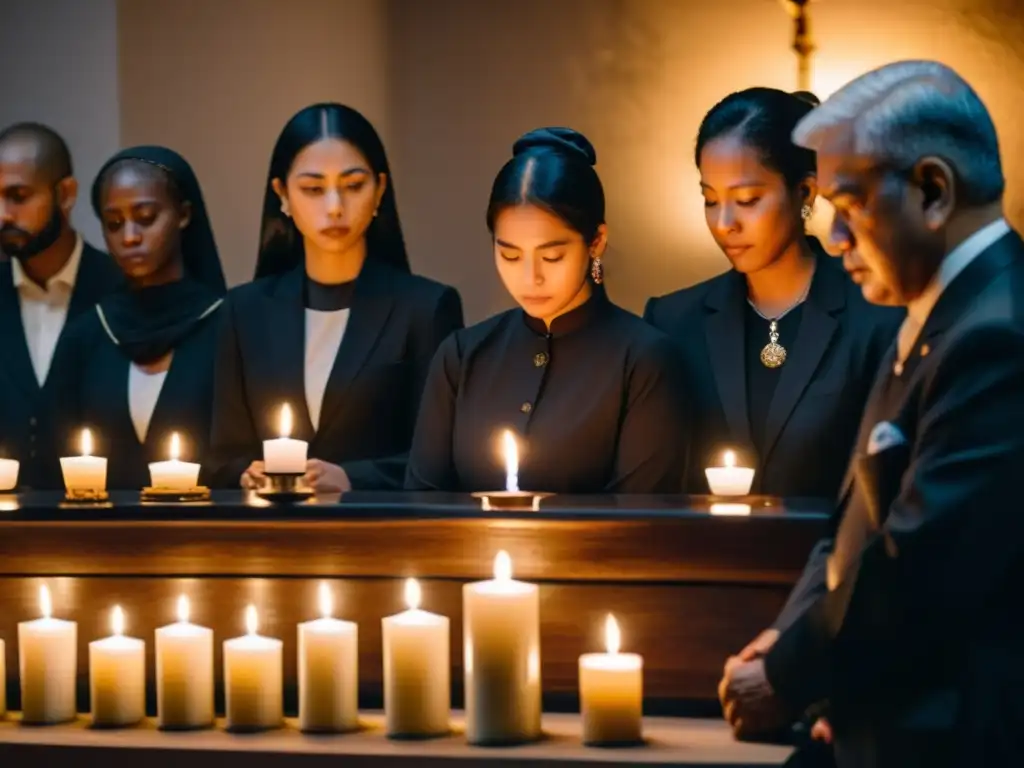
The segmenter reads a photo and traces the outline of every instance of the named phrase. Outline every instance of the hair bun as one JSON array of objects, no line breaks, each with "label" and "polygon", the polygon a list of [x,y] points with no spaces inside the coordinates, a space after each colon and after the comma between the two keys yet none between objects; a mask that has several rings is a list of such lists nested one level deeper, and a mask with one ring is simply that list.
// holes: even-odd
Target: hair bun
[{"label": "hair bun", "polygon": [[817,107],[821,105],[821,101],[813,92],[807,91],[795,91],[790,94],[813,107]]},{"label": "hair bun", "polygon": [[588,139],[580,133],[572,129],[563,127],[549,127],[532,130],[520,137],[513,145],[513,156],[517,156],[525,152],[537,149],[545,149],[573,156],[580,156],[591,166],[595,165],[597,160],[596,151]]}]

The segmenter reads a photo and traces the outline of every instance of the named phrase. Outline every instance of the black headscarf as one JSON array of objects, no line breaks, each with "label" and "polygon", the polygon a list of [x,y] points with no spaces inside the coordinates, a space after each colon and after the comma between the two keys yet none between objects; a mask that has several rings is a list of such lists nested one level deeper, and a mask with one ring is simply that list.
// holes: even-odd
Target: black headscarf
[{"label": "black headscarf", "polygon": [[133,362],[146,363],[161,359],[214,313],[226,292],[225,278],[199,183],[189,163],[173,150],[158,146],[141,146],[122,150],[109,159],[100,170],[92,187],[91,201],[97,215],[101,216],[101,194],[106,175],[113,165],[128,160],[151,164],[166,173],[181,199],[190,202],[191,212],[189,224],[182,233],[183,279],[172,283],[140,289],[123,287],[102,301],[96,308],[108,334]]}]

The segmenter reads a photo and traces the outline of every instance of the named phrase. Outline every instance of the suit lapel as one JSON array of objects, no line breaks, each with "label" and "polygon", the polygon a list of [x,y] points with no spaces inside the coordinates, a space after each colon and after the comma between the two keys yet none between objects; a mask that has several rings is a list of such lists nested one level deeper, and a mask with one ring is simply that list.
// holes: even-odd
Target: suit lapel
[{"label": "suit lapel", "polygon": [[[83,250],[68,308],[67,320],[69,320],[93,308],[114,285],[120,274],[109,256],[83,242]],[[65,323],[65,329],[69,323]]]},{"label": "suit lapel", "polygon": [[21,314],[20,298],[14,285],[11,264],[7,262],[0,265],[0,359],[6,372],[15,383],[31,396],[36,396],[40,390],[31,360]]},{"label": "suit lapel", "polygon": [[268,350],[267,360],[272,368],[265,373],[273,383],[268,389],[271,398],[269,420],[272,433],[277,434],[278,408],[287,401],[294,418],[293,437],[309,441],[313,438],[314,432],[305,397],[305,304],[303,296],[304,268],[300,266],[282,275],[274,289],[266,298],[268,305],[261,319]]},{"label": "suit lapel", "polygon": [[732,439],[748,446],[752,443],[746,393],[746,372],[744,354],[744,319],[745,283],[743,277],[737,273],[731,272],[725,275],[723,281],[707,296],[706,303],[711,312],[705,321],[706,343],[719,396]]}]

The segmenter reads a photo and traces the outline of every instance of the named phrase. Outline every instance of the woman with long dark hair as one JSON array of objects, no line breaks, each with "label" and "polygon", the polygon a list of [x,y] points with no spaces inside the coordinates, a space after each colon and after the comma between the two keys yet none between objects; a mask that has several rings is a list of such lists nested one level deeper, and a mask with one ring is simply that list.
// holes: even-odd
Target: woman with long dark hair
[{"label": "woman with long dark hair", "polygon": [[462,325],[461,301],[455,289],[411,274],[397,212],[394,182],[381,139],[366,118],[350,107],[328,103],[309,106],[289,119],[274,147],[267,179],[255,282],[233,290],[227,301],[217,360],[211,447],[218,484],[254,488],[263,483],[262,440],[279,436],[279,413],[288,404],[294,417],[293,437],[310,442],[306,481],[321,491],[400,488],[428,362],[443,338]]}]

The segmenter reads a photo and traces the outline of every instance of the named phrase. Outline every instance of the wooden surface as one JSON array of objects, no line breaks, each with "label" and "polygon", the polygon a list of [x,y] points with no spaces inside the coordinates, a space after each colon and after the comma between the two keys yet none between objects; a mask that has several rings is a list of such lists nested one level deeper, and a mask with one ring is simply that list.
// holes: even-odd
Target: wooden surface
[{"label": "wooden surface", "polygon": [[161,733],[151,721],[130,730],[100,731],[89,728],[85,718],[74,724],[49,727],[22,727],[14,721],[0,722],[0,765],[102,765],[106,768],[145,766],[149,768],[177,767],[187,763],[190,768],[218,768],[229,763],[254,768],[305,768],[343,765],[350,768],[473,766],[496,763],[504,768],[540,768],[570,763],[576,768],[611,765],[650,766],[674,765],[689,768],[749,768],[781,765],[792,751],[788,747],[737,743],[721,721],[650,718],[645,720],[646,745],[616,749],[585,748],[580,742],[580,718],[569,715],[544,715],[545,739],[539,743],[511,748],[476,748],[466,745],[461,732],[461,719],[456,714],[452,737],[413,742],[392,742],[383,735],[381,715],[371,714],[364,717],[364,731],[342,736],[304,736],[290,720],[284,729],[255,735],[235,735],[216,730],[185,733]]}]

